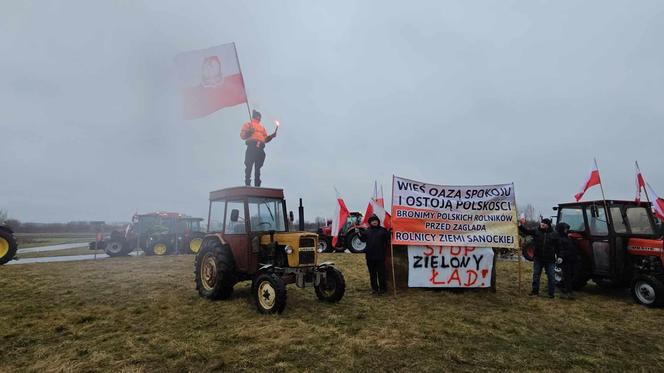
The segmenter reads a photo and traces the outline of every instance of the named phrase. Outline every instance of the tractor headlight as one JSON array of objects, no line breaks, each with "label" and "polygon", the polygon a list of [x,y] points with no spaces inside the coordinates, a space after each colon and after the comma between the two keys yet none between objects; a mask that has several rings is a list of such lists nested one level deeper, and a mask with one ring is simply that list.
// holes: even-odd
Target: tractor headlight
[{"label": "tractor headlight", "polygon": [[285,253],[289,255],[293,253],[293,249],[292,247],[287,245],[285,248]]}]

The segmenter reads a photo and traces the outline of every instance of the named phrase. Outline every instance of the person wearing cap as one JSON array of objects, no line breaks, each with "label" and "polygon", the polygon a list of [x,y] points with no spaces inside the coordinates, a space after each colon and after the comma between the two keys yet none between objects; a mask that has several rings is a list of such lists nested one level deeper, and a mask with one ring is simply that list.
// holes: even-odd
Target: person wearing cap
[{"label": "person wearing cap", "polygon": [[559,238],[552,228],[550,219],[542,219],[537,229],[529,229],[524,226],[525,222],[525,218],[519,219],[519,231],[525,235],[533,237],[534,250],[533,265],[533,275],[531,295],[537,296],[539,292],[542,269],[546,272],[548,283],[548,294],[549,298],[554,298],[555,294],[555,280],[554,276],[556,256],[559,250]]},{"label": "person wearing cap", "polygon": [[261,113],[253,109],[251,121],[244,124],[241,129],[240,136],[247,146],[245,154],[245,186],[251,186],[251,179],[252,167],[255,171],[254,176],[254,186],[261,187],[261,169],[264,163],[266,155],[264,150],[265,144],[271,141],[276,135],[276,131],[272,134],[268,136],[266,130],[261,123]]},{"label": "person wearing cap", "polygon": [[561,267],[562,271],[563,287],[562,291],[565,296],[570,299],[574,299],[573,292],[573,286],[578,258],[578,249],[574,239],[569,237],[569,231],[570,227],[566,222],[561,222],[555,226],[559,236],[560,242],[558,257],[557,261]]},{"label": "person wearing cap", "polygon": [[359,238],[362,242],[366,242],[366,250],[365,248],[366,261],[370,277],[370,282],[372,290],[372,294],[383,294],[387,292],[386,281],[386,273],[385,262],[386,252],[389,245],[390,236],[389,231],[380,225],[380,219],[374,214],[368,220],[369,226],[366,230],[360,231],[357,227],[355,230]]}]

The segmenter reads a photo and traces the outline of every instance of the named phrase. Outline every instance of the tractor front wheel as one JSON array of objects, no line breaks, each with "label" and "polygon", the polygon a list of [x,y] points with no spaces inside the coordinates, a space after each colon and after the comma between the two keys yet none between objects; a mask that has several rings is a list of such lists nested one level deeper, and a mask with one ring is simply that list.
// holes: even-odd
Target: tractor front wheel
[{"label": "tractor front wheel", "polygon": [[104,248],[105,253],[111,257],[115,257],[124,256],[128,255],[131,250],[130,246],[128,244],[125,240],[115,239],[111,239],[105,243]]},{"label": "tractor front wheel", "polygon": [[233,274],[234,266],[234,262],[231,250],[228,246],[223,246],[218,242],[213,242],[204,245],[195,258],[195,277],[196,287],[201,297],[212,300],[227,299],[232,295],[233,289],[235,282]]},{"label": "tractor front wheel", "polygon": [[257,310],[261,313],[268,314],[282,313],[285,308],[287,299],[287,293],[284,281],[274,273],[262,273],[255,278],[252,284],[252,289]]},{"label": "tractor front wheel", "polygon": [[11,232],[0,228],[0,265],[4,264],[8,262],[13,259],[17,251],[17,244]]},{"label": "tractor front wheel", "polygon": [[328,253],[333,251],[333,250],[330,237],[320,236],[319,239],[319,247],[318,251],[321,253]]},{"label": "tractor front wheel", "polygon": [[335,303],[341,300],[345,292],[345,279],[342,273],[337,269],[333,267],[327,267],[325,270],[326,276],[321,281],[319,285],[314,287],[316,294],[319,300],[331,303]]},{"label": "tractor front wheel", "polygon": [[637,275],[632,281],[630,289],[632,296],[636,302],[649,307],[660,307],[664,306],[664,283],[655,277],[648,275]]},{"label": "tractor front wheel", "polygon": [[360,235],[353,231],[347,235],[346,240],[346,247],[353,253],[364,253],[366,249],[366,242],[361,241],[359,236]]}]

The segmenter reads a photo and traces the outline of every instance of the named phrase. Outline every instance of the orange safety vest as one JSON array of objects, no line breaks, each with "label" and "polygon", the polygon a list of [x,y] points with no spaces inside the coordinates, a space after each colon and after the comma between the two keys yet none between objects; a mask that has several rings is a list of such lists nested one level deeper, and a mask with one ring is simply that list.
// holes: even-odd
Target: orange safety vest
[{"label": "orange safety vest", "polygon": [[[268,137],[267,132],[260,122],[255,120],[250,121],[252,122],[248,122],[243,125],[240,134],[241,139],[250,142],[256,142],[265,143]],[[253,132],[250,136],[248,132],[250,128],[253,128]]]}]

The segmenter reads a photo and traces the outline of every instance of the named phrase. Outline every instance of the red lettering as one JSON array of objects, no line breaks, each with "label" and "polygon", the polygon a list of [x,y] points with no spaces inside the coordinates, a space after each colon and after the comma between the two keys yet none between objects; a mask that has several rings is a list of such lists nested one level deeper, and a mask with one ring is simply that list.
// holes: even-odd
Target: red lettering
[{"label": "red lettering", "polygon": [[462,250],[462,248],[460,247],[450,247],[450,254],[454,256],[457,256],[461,254]]},{"label": "red lettering", "polygon": [[453,282],[451,281],[456,281],[460,287],[461,285],[461,281],[458,269],[454,269],[447,282],[451,284]]},{"label": "red lettering", "polygon": [[472,252],[476,249],[473,247],[465,247],[464,250],[464,255],[466,256],[470,255],[468,254]]},{"label": "red lettering", "polygon": [[433,255],[434,251],[434,248],[430,246],[426,246],[426,250],[424,251],[423,255],[428,256],[429,256]]},{"label": "red lettering", "polygon": [[438,274],[439,276],[439,272],[435,270],[437,269],[432,269],[432,275],[430,279],[429,280],[432,284],[437,285],[444,285],[447,284],[443,281],[438,281],[437,278]]},{"label": "red lettering", "polygon": [[[467,287],[474,285],[477,281],[478,276],[476,272],[473,270],[467,270],[467,282],[463,285]],[[472,281],[471,279],[472,277]]]}]

